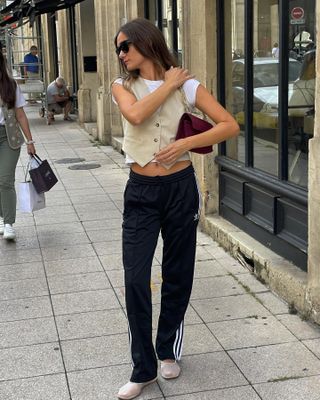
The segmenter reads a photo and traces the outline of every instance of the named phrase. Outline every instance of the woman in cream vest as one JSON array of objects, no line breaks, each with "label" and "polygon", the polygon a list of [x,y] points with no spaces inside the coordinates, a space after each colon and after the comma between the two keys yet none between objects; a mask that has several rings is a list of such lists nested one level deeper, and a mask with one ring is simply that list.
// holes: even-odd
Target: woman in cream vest
[{"label": "woman in cream vest", "polygon": [[[5,59],[0,50],[0,234],[7,240],[14,240],[16,236],[13,226],[16,216],[16,195],[14,183],[15,181],[15,171],[20,153],[20,148],[25,141],[24,136],[26,137],[26,141],[28,154],[35,154],[35,149],[27,118],[23,108],[26,102],[19,88],[16,83],[8,74]],[[20,126],[24,134],[20,132]]]},{"label": "woman in cream vest", "polygon": [[[124,135],[123,149],[131,169],[124,196],[123,233],[123,258],[125,277],[125,291],[133,372],[130,379],[119,391],[118,399],[132,399],[139,395],[144,387],[157,380],[157,357],[160,361],[160,373],[164,379],[178,378],[180,371],[179,361],[181,356],[183,337],[183,321],[191,293],[194,269],[197,225],[199,220],[201,200],[194,171],[188,153],[190,149],[219,143],[238,134],[239,127],[233,118],[187,70],[179,67],[167,48],[163,35],[152,23],[144,19],[135,19],[122,26],[115,37],[115,45],[123,78],[115,80],[112,86],[113,99],[118,106],[122,116]],[[161,305],[155,348],[152,339],[152,314],[150,282],[152,262],[160,231],[163,239]],[[175,141],[175,137],[180,117],[185,112],[184,97],[190,106],[196,107],[215,121],[215,127],[199,135]]]}]

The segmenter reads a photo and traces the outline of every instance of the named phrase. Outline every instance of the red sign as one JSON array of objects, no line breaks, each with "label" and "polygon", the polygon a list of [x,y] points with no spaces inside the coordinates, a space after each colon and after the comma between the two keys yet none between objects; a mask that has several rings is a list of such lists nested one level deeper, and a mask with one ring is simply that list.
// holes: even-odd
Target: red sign
[{"label": "red sign", "polygon": [[304,16],[304,9],[301,7],[294,7],[291,11],[291,17],[294,19],[298,20],[303,18]]}]

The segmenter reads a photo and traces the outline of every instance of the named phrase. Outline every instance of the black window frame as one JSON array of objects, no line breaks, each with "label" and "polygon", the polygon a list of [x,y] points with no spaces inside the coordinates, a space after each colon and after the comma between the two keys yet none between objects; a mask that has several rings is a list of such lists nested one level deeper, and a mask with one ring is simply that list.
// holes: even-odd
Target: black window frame
[{"label": "black window frame", "polygon": [[[288,51],[284,50],[289,48],[289,0],[279,0],[279,42],[280,46],[279,63],[279,119],[278,174],[275,176],[254,167],[253,102],[253,32],[254,0],[244,0],[245,18],[245,163],[227,157],[226,142],[221,143],[218,148],[218,155],[215,159],[219,167],[219,214],[277,253],[292,261],[303,270],[307,270],[307,257],[308,239],[307,235],[308,189],[298,185],[288,180],[288,98],[289,62]],[[217,46],[217,96],[220,103],[226,107],[226,59],[224,46]],[[217,30],[217,43],[225,43],[225,6],[223,0],[217,0],[216,6]],[[266,210],[262,208],[252,209],[260,200],[266,206]],[[295,211],[299,215],[298,219],[293,218]],[[268,217],[269,228],[264,224]]]},{"label": "black window frame", "polygon": [[[177,0],[171,0],[172,20],[172,41],[169,45],[173,52],[176,57],[178,57],[178,19]],[[163,11],[162,0],[155,0],[156,17],[157,25],[160,30],[163,31]],[[149,20],[151,16],[150,13],[149,0],[144,0],[144,17]]]},{"label": "black window frame", "polygon": [[[266,182],[266,185],[277,191],[278,185],[281,184],[282,191],[288,198],[298,202],[303,205],[307,205],[307,196],[308,190],[288,180],[288,75],[289,59],[285,50],[289,48],[289,0],[279,0],[279,37],[280,50],[279,59],[279,137],[278,162],[279,168],[277,177],[272,176],[266,172],[254,168],[253,132],[253,60],[253,12],[254,0],[245,0],[244,4],[245,10],[245,93],[245,159],[244,168],[250,168],[250,173],[259,179],[263,178]],[[220,103],[224,106],[226,105],[225,80],[226,82],[225,69],[225,51],[224,46],[217,46],[217,51],[218,69],[217,67],[218,81],[217,96]],[[224,23],[225,13],[223,0],[217,0],[217,39],[218,43],[225,43],[225,27]],[[219,145],[219,151],[216,160],[220,165],[227,163],[231,165],[233,163],[238,169],[242,170],[243,164],[237,161],[231,160],[227,155],[226,141]]]}]

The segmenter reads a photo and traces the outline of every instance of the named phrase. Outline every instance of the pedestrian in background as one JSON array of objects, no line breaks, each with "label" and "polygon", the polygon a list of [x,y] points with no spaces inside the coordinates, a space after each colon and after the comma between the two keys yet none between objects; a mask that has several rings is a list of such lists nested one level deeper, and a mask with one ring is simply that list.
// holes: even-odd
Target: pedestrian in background
[{"label": "pedestrian in background", "polygon": [[[126,162],[131,169],[124,196],[123,231],[123,258],[125,278],[125,293],[133,371],[129,382],[119,390],[118,399],[132,399],[140,394],[143,388],[157,379],[157,356],[160,361],[160,371],[163,378],[168,379],[177,378],[181,372],[179,362],[182,352],[184,317],[191,293],[194,271],[197,226],[200,216],[201,198],[188,150],[218,143],[239,134],[239,126],[233,118],[201,84],[185,69],[179,67],[169,51],[161,31],[146,19],[135,19],[122,26],[115,37],[115,45],[123,78],[115,80],[112,86],[112,93],[122,115],[124,134],[123,150],[126,154]],[[161,306],[155,351],[152,339],[152,312],[150,283],[152,262],[160,231],[162,235],[163,244]],[[213,128],[199,135],[179,140],[175,138],[180,118],[185,111],[184,96],[190,106],[195,106],[210,117],[217,124]]]},{"label": "pedestrian in background", "polygon": [[54,81],[49,84],[47,88],[48,117],[48,125],[50,125],[54,119],[54,114],[60,114],[63,112],[64,116],[64,120],[68,121],[72,120],[69,114],[71,110],[72,106],[72,96],[70,96],[70,92],[67,88],[65,80],[61,77],[57,77]]},{"label": "pedestrian in background", "polygon": [[0,54],[0,148],[0,233],[4,239],[13,240],[17,237],[13,227],[16,217],[16,195],[14,181],[15,183],[15,172],[20,153],[20,148],[24,141],[22,134],[16,127],[16,121],[18,122],[26,138],[27,150],[28,154],[35,154],[35,149],[27,118],[23,108],[26,103],[22,93],[14,80],[9,76],[5,60],[1,51]]},{"label": "pedestrian in background", "polygon": [[[38,50],[37,46],[33,45],[30,48],[30,52],[24,56],[24,77],[30,80],[32,85],[32,81],[38,80],[40,79],[39,68]],[[31,104],[35,104],[37,99],[40,95],[40,93],[30,93],[29,96],[28,100]]]},{"label": "pedestrian in background", "polygon": [[278,43],[274,43],[273,45],[272,52],[272,57],[275,58],[279,58],[279,47]]},{"label": "pedestrian in background", "polygon": [[24,76],[30,79],[39,79],[39,61],[37,56],[38,52],[38,50],[37,46],[33,45],[30,48],[30,52],[24,56]]}]

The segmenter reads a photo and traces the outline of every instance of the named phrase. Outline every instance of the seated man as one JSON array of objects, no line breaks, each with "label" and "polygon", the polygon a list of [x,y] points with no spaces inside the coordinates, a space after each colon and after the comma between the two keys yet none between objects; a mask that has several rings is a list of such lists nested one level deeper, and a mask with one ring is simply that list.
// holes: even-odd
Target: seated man
[{"label": "seated man", "polygon": [[58,77],[52,82],[48,85],[47,90],[48,115],[48,125],[54,120],[54,114],[60,114],[64,111],[64,120],[70,121],[71,119],[69,116],[72,104],[72,98],[66,86],[65,80],[61,77]]}]

